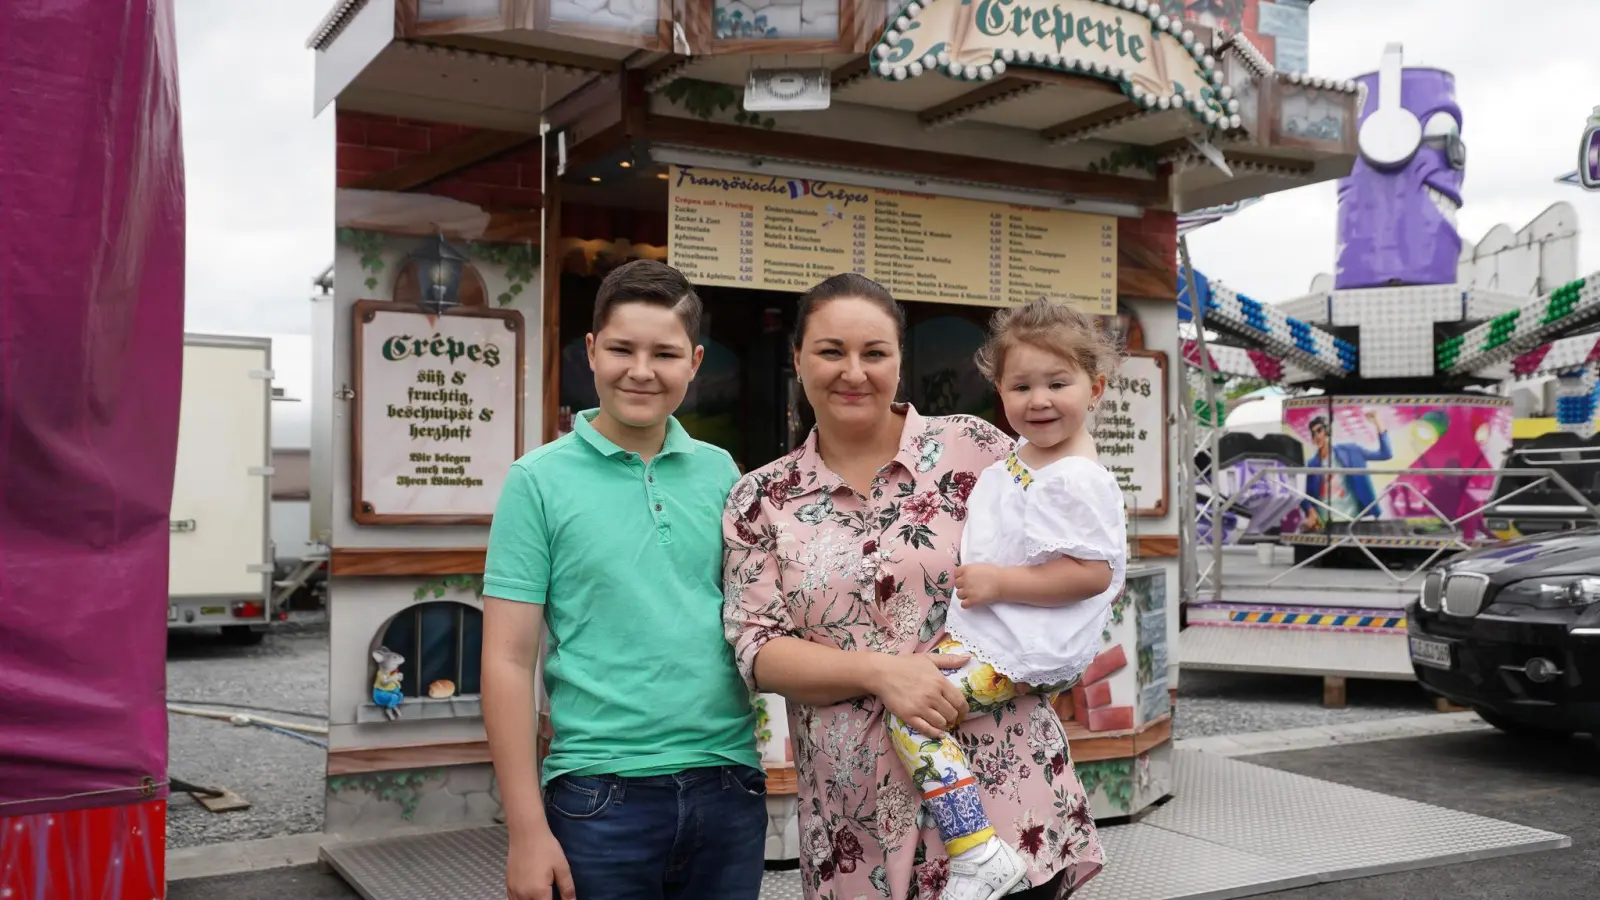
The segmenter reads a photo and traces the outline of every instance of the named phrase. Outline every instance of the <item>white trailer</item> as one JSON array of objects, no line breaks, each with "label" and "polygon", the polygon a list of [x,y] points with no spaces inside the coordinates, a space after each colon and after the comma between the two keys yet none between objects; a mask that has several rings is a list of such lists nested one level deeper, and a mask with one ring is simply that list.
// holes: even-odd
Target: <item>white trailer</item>
[{"label": "white trailer", "polygon": [[272,358],[270,338],[185,334],[178,448],[171,516],[168,630],[221,629],[224,636],[241,643],[258,643],[275,617],[272,602],[273,547],[270,534]]}]

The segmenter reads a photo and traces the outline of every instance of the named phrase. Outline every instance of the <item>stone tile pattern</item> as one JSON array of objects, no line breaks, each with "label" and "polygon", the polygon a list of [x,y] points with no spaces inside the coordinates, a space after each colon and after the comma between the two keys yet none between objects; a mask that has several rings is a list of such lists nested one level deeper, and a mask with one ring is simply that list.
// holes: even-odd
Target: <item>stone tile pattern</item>
[{"label": "stone tile pattern", "polygon": [[483,763],[416,770],[333,777],[329,779],[324,826],[324,832],[351,835],[387,832],[397,827],[412,825],[450,825],[468,823],[491,825],[502,807],[491,764]]},{"label": "stone tile pattern", "polygon": [[839,0],[717,0],[714,7],[715,36],[719,39],[800,39],[833,40],[839,37]]},{"label": "stone tile pattern", "polygon": [[550,7],[552,21],[559,23],[569,23],[636,34],[648,34],[656,31],[661,6],[658,0],[552,0]]},{"label": "stone tile pattern", "polygon": [[791,796],[769,796],[767,803],[769,817],[765,848],[765,859],[769,861],[790,861],[799,859],[798,808],[797,797]]}]

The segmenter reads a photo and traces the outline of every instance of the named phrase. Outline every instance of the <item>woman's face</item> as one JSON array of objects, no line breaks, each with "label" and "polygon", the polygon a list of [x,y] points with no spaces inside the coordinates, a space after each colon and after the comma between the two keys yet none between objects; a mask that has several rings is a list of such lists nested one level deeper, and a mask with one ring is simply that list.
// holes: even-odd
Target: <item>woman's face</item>
[{"label": "woman's face", "polygon": [[898,390],[900,364],[899,335],[894,318],[869,300],[851,297],[837,298],[817,307],[808,315],[800,346],[795,352],[795,365],[808,401],[815,411],[820,428],[869,428],[883,421]]}]

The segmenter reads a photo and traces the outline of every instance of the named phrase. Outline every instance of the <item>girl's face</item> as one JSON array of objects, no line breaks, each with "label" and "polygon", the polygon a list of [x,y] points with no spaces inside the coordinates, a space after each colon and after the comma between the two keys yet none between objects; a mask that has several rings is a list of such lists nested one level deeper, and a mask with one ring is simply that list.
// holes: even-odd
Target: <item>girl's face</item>
[{"label": "girl's face", "polygon": [[813,309],[807,319],[800,346],[795,352],[795,363],[804,391],[822,429],[868,429],[884,421],[898,389],[900,364],[899,334],[893,317],[873,303],[861,298],[845,297],[832,300]]},{"label": "girl's face", "polygon": [[1104,391],[1106,379],[1102,376],[1091,378],[1072,361],[1027,344],[1020,344],[1007,351],[1003,363],[999,386],[1007,419],[1018,434],[1042,450],[1058,446],[1079,434],[1087,425],[1090,405],[1098,403]]}]

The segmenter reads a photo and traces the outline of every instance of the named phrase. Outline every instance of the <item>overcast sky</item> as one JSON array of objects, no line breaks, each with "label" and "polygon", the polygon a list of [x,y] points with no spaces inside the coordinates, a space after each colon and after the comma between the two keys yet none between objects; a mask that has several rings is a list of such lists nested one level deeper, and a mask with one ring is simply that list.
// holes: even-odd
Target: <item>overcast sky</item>
[{"label": "overcast sky", "polygon": [[[188,327],[192,330],[268,333],[308,332],[310,280],[332,259],[333,146],[332,107],[319,119],[311,118],[313,55],[304,41],[335,0],[275,0],[271,3],[176,0],[188,197]],[[1474,241],[1499,222],[1519,228],[1552,203],[1566,199],[1577,208],[1581,228],[1600,229],[1600,196],[1553,182],[1575,166],[1578,139],[1591,108],[1600,104],[1600,58],[1592,43],[1593,0],[1319,0],[1311,12],[1310,66],[1314,74],[1345,78],[1376,69],[1385,42],[1403,42],[1406,64],[1442,67],[1455,73],[1469,160],[1459,221],[1464,237]],[[1332,182],[1274,195],[1231,219],[1196,231],[1189,242],[1198,268],[1263,301],[1275,301],[1304,293],[1315,274],[1332,271],[1335,230],[1335,187]],[[1580,237],[1580,271],[1600,270],[1600,233]]]},{"label": "overcast sky", "polygon": [[[1600,194],[1553,182],[1576,167],[1578,142],[1589,114],[1600,102],[1600,57],[1591,41],[1598,0],[1319,0],[1311,8],[1309,69],[1315,74],[1348,79],[1377,69],[1385,43],[1402,42],[1406,65],[1442,68],[1454,74],[1468,156],[1458,226],[1464,238],[1476,242],[1494,225],[1506,222],[1515,232],[1554,202],[1569,201],[1578,213],[1580,275],[1600,268]],[[1306,293],[1315,274],[1333,271],[1336,230],[1335,181],[1271,195],[1231,219],[1193,231],[1189,244],[1196,268],[1255,298],[1269,303]]]}]

